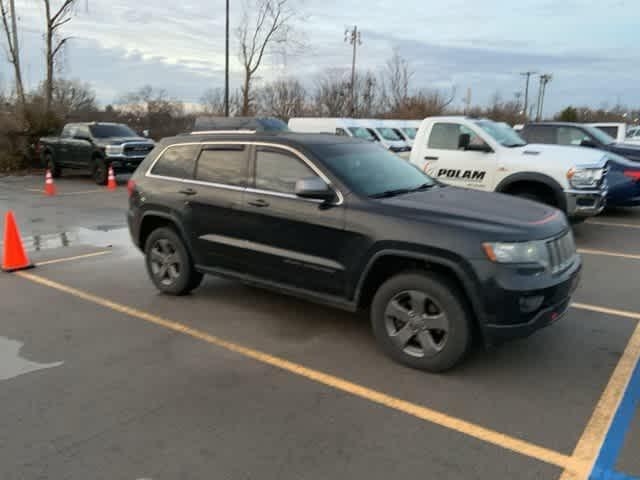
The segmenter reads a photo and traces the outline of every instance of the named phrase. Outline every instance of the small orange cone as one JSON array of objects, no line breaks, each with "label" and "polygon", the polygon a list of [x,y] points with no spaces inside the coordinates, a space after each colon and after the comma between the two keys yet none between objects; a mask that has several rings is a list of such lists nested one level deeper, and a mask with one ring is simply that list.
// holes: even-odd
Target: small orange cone
[{"label": "small orange cone", "polygon": [[51,171],[47,169],[46,171],[45,184],[45,194],[48,196],[53,196],[57,194],[56,189],[51,172]]},{"label": "small orange cone", "polygon": [[15,219],[13,214],[10,210],[6,215],[5,220],[5,224],[3,250],[3,257],[2,270],[6,272],[11,272],[31,268],[33,267],[26,254]]},{"label": "small orange cone", "polygon": [[108,182],[107,186],[108,190],[115,190],[117,189],[117,185],[115,176],[114,171],[112,166],[109,166],[108,175]]}]

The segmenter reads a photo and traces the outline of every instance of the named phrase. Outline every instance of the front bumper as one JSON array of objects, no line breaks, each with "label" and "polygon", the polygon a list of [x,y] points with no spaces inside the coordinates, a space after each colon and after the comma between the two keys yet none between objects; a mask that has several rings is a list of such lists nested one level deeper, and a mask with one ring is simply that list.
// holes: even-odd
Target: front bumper
[{"label": "front bumper", "polygon": [[144,156],[137,156],[115,155],[109,155],[106,159],[109,164],[113,167],[115,173],[133,173],[146,157]]},{"label": "front bumper", "polygon": [[[526,337],[538,330],[558,321],[563,317],[569,308],[571,296],[579,284],[582,266],[580,255],[576,255],[574,263],[563,273],[557,275],[543,274],[529,278],[518,273],[517,270],[500,272],[485,285],[485,302],[490,303],[484,306],[490,310],[485,318],[487,322],[480,324],[485,344],[489,346],[497,345],[512,339]],[[530,299],[537,297],[543,298],[539,307],[531,312],[523,310],[523,300]]]},{"label": "front bumper", "polygon": [[565,190],[567,209],[566,213],[568,217],[589,217],[598,215],[603,211],[607,203],[608,188],[603,188],[596,190],[583,190],[571,189]]}]

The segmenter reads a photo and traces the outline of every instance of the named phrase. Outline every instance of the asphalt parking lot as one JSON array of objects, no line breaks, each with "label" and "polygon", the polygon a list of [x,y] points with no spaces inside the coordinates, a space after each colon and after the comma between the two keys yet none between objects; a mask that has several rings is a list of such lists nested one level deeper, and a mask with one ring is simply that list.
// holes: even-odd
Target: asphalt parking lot
[{"label": "asphalt parking lot", "polygon": [[132,247],[125,225],[126,187],[111,193],[79,175],[58,180],[58,197],[44,197],[41,177],[11,177],[0,179],[0,212],[13,209],[36,269],[16,274],[0,274],[0,427],[0,479],[178,479],[383,478],[413,476],[430,479],[580,479],[640,477],[640,239],[640,210],[615,210],[574,228],[586,267],[570,313],[562,321],[528,338],[488,351],[477,348],[463,366],[445,375],[432,375],[398,366],[377,350],[365,316],[349,314],[211,277],[189,297],[173,298],[159,295],[147,278],[141,253]]}]

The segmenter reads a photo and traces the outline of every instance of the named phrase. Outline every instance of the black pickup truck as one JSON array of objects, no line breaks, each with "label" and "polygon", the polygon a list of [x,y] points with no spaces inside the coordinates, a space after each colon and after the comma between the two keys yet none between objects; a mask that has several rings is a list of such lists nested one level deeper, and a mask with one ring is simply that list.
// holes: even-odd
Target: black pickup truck
[{"label": "black pickup truck", "polygon": [[154,142],[137,134],[126,125],[113,123],[74,123],[65,125],[59,137],[44,137],[39,140],[38,147],[43,165],[51,171],[53,177],[59,177],[63,168],[89,170],[96,183],[100,185],[106,184],[108,177],[108,167],[112,166],[116,174],[133,172],[147,155],[155,146]]}]

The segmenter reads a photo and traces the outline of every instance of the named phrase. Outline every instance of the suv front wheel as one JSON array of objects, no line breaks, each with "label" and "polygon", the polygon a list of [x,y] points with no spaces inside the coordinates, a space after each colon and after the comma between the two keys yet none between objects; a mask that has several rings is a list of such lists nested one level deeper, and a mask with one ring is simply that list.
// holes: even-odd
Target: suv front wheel
[{"label": "suv front wheel", "polygon": [[154,230],[149,236],[145,245],[145,253],[147,270],[154,284],[161,292],[172,295],[184,295],[199,286],[203,278],[203,274],[196,271],[187,249],[181,237],[171,228],[164,227]]},{"label": "suv front wheel", "polygon": [[378,343],[387,354],[397,361],[410,367],[435,372],[440,372],[450,369],[462,361],[471,346],[471,320],[463,299],[455,285],[440,275],[417,272],[397,275],[386,281],[379,289],[374,297],[371,307],[371,319],[373,331]]}]

